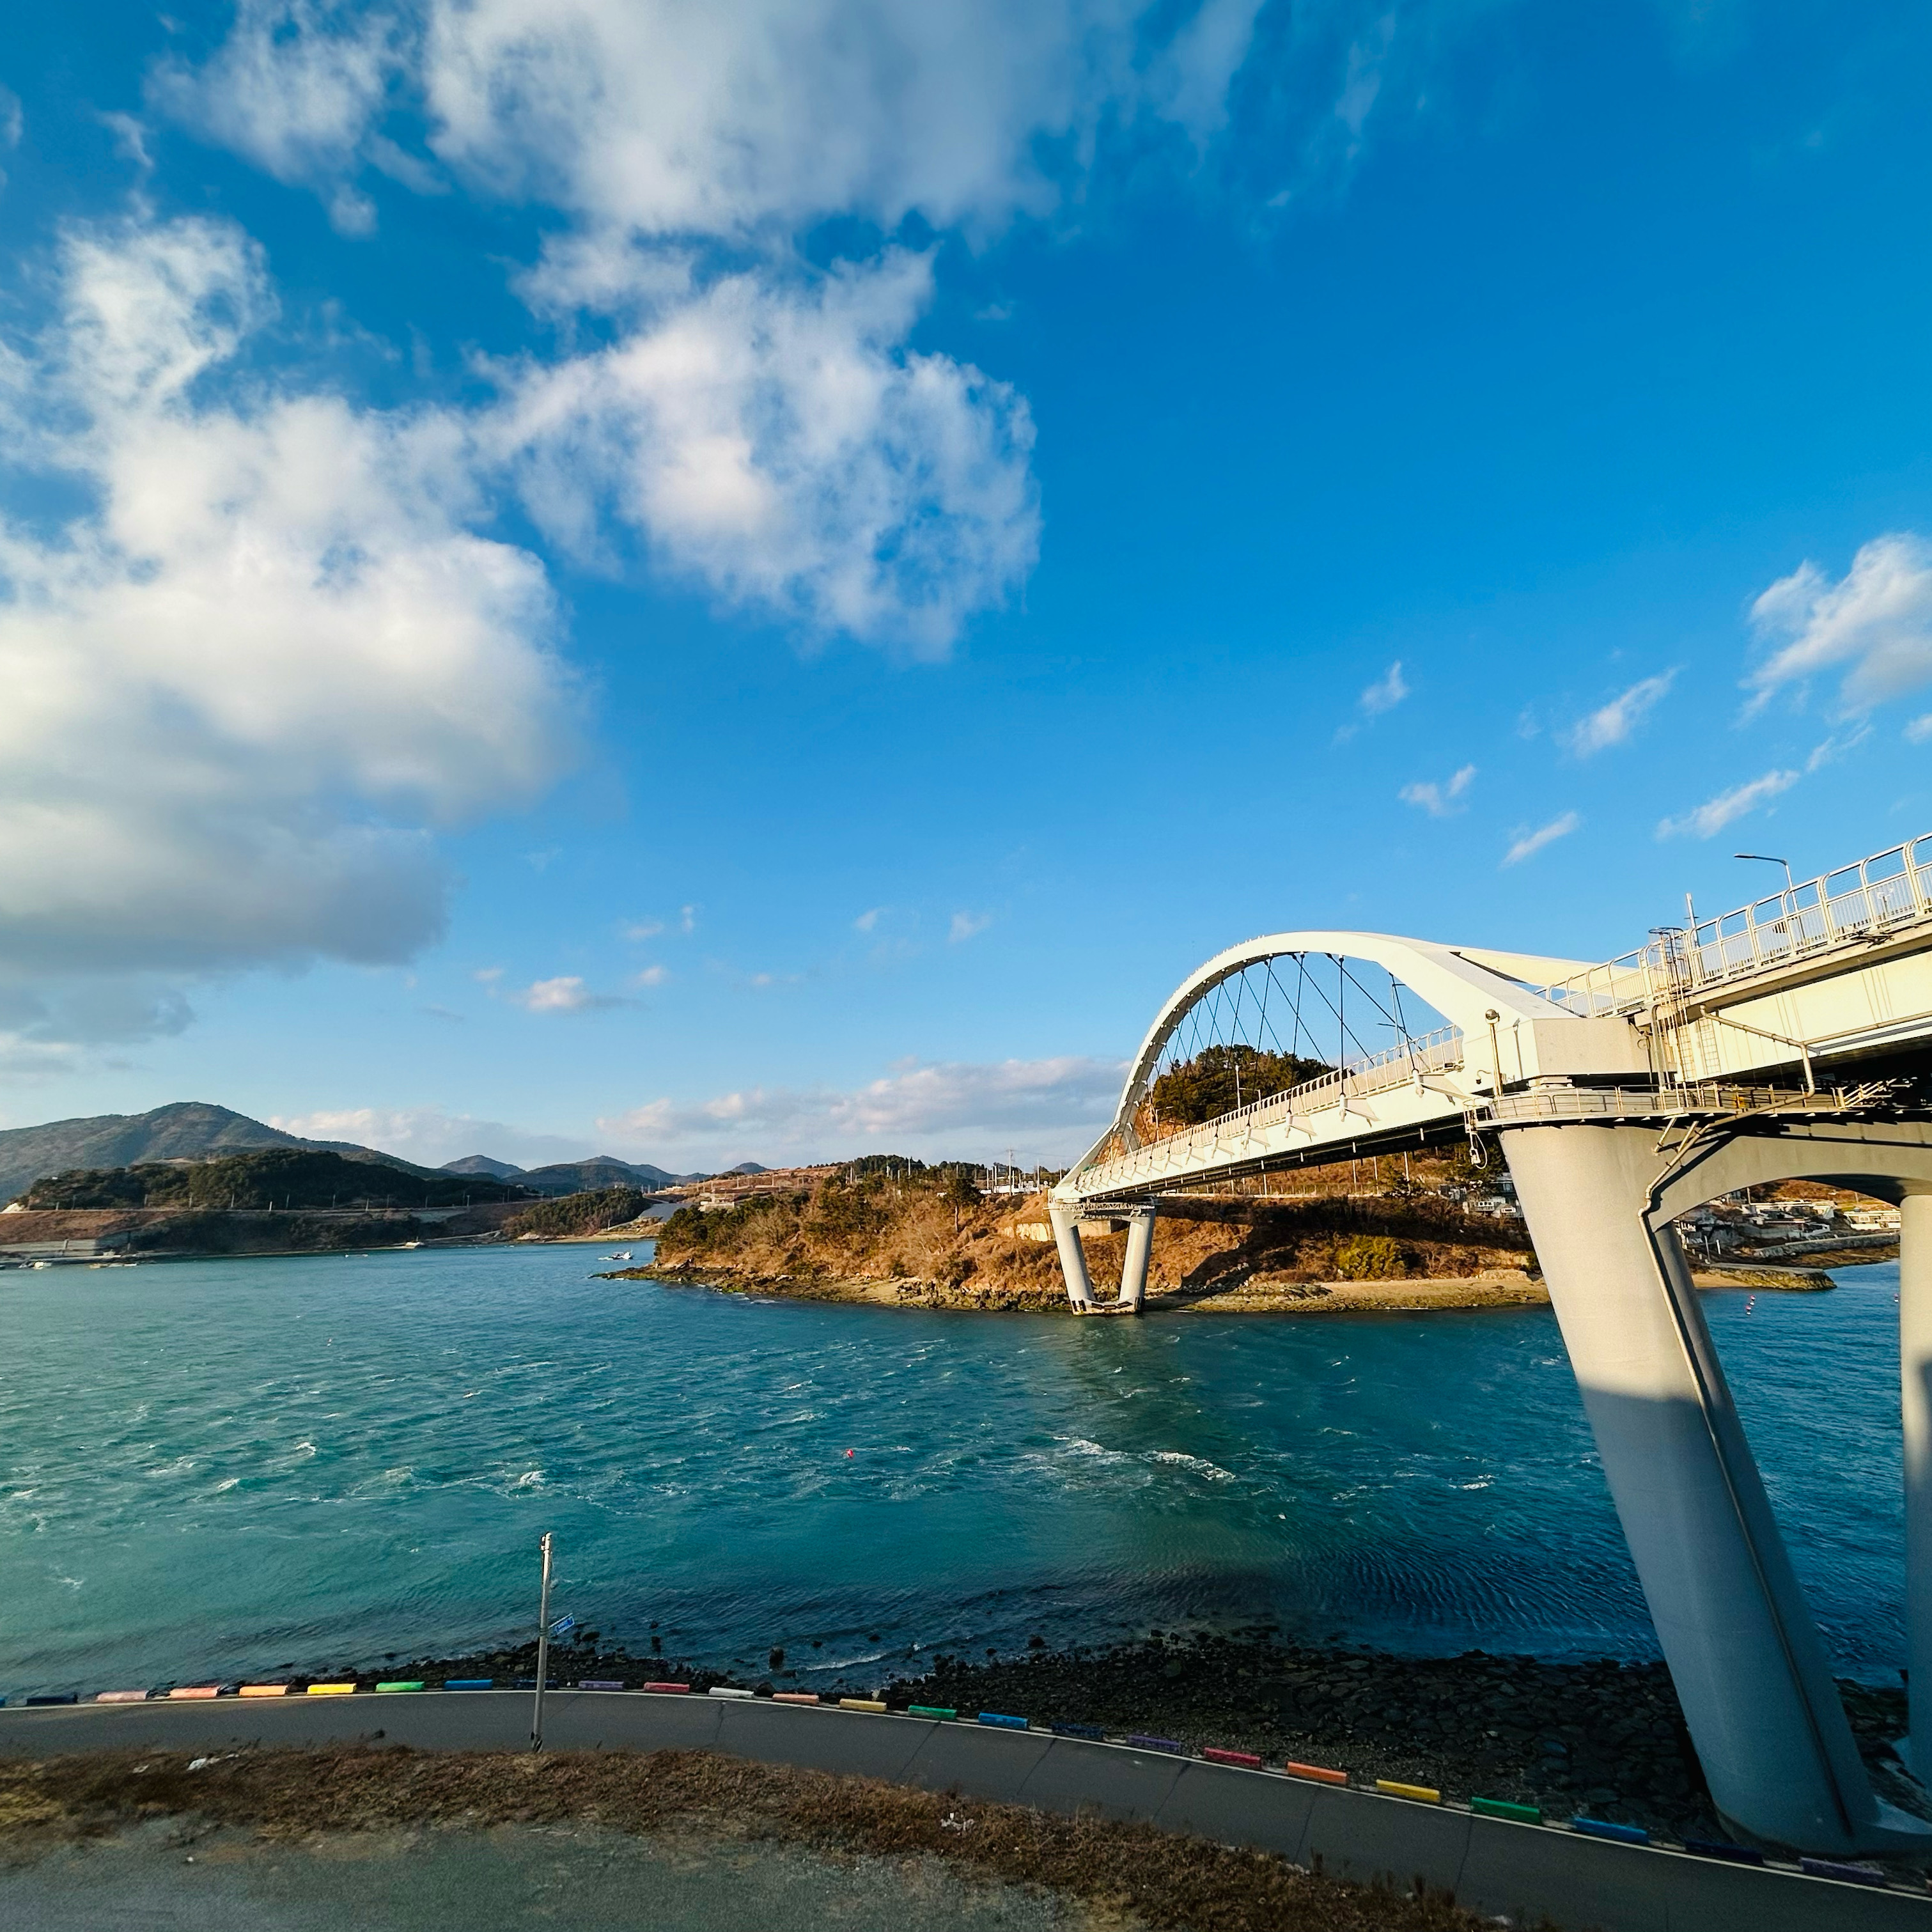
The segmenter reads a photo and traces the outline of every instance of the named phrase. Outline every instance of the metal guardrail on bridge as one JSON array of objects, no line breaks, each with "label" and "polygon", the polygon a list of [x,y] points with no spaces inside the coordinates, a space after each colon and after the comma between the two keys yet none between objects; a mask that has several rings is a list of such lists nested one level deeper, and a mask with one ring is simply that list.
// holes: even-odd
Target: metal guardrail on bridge
[{"label": "metal guardrail on bridge", "polygon": [[1932,917],[1932,835],[1900,845],[1692,926],[1662,932],[1643,947],[1543,989],[1546,998],[1580,1016],[1628,1015],[1711,986],[1739,980],[1844,946],[1867,942]]}]

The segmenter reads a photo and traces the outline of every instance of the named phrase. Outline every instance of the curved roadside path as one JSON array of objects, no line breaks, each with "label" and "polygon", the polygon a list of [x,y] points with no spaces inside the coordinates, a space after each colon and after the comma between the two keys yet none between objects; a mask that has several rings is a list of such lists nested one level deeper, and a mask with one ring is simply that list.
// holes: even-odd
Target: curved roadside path
[{"label": "curved roadside path", "polygon": [[[1124,1745],[976,1724],[712,1696],[559,1690],[546,1693],[545,1742],[548,1750],[713,1750],[777,1764],[885,1780],[1066,1814],[1080,1811],[1274,1852],[1337,1878],[1408,1886],[1418,1876],[1480,1912],[1616,1932],[1932,1932],[1932,1894],[1864,1886],[1778,1869],[1736,1866],[1658,1847],[1611,1843],[1555,1828]],[[0,1754],[30,1757],[130,1748],[206,1753],[245,1746],[296,1748],[373,1744],[433,1750],[500,1751],[528,1748],[530,1694],[490,1690],[60,1706],[0,1710]]]}]

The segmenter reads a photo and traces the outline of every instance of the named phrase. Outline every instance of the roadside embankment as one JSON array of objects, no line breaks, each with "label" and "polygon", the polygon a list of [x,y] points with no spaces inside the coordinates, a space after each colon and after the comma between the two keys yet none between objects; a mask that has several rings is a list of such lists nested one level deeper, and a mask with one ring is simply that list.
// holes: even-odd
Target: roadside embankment
[{"label": "roadside embankment", "polygon": [[[836,1671],[816,1668],[794,1632],[775,1629],[772,1656],[756,1664],[596,1642],[551,1646],[548,1673],[556,1682],[638,1688],[660,1678],[687,1683],[700,1696],[715,1686],[880,1699],[896,1709],[919,1706],[1022,1712],[1040,1724],[1092,1725],[1115,1736],[1154,1733],[1196,1749],[1206,1744],[1334,1767],[1363,1780],[1392,1779],[1431,1787],[1460,1800],[1478,1795],[1538,1806],[1551,1816],[1589,1814],[1678,1836],[1722,1837],[1666,1668],[1660,1662],[1551,1661],[1518,1655],[1406,1656],[1364,1649],[1299,1645],[1250,1630],[1156,1635],[1138,1642],[982,1660],[922,1649]],[[506,1688],[532,1680],[535,1645],[529,1644],[289,1676],[292,1686],[333,1681],[371,1690],[380,1681],[488,1680]],[[1910,1807],[1919,1801],[1901,1774],[1892,1748],[1904,1724],[1904,1692],[1841,1680],[1839,1687],[1859,1746],[1882,1792]]]}]

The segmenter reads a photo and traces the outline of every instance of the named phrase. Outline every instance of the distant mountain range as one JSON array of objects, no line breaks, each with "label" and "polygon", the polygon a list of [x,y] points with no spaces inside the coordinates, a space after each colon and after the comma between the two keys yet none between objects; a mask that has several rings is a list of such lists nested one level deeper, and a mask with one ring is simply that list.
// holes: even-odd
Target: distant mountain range
[{"label": "distant mountain range", "polygon": [[[542,1193],[558,1195],[622,1185],[653,1192],[677,1181],[710,1178],[709,1174],[674,1175],[656,1166],[627,1163],[606,1156],[527,1170],[480,1154],[434,1170],[355,1143],[304,1139],[211,1102],[176,1102],[141,1114],[77,1118],[34,1126],[0,1130],[0,1204],[13,1200],[35,1180],[74,1168],[110,1169],[146,1162],[194,1160],[274,1147],[328,1150],[350,1159],[382,1164],[416,1176],[470,1173],[512,1181]],[[764,1172],[748,1162],[734,1172]]]},{"label": "distant mountain range", "polygon": [[[545,1193],[557,1195],[627,1186],[648,1192],[715,1178],[709,1173],[673,1174],[652,1165],[626,1162],[609,1156],[596,1156],[583,1162],[554,1163],[532,1169],[525,1169],[480,1154],[445,1164],[442,1172],[485,1175],[495,1179],[512,1181]],[[741,1174],[757,1174],[768,1171],[757,1163],[746,1162],[729,1172]]]}]

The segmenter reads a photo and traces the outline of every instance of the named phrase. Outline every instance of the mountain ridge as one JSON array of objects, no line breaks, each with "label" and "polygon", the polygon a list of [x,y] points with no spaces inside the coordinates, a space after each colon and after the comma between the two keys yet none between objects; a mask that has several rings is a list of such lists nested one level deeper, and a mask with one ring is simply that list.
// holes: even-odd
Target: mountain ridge
[{"label": "mountain ridge", "polygon": [[141,1114],[83,1116],[0,1131],[0,1205],[13,1202],[36,1181],[68,1171],[114,1169],[158,1162],[206,1160],[229,1154],[286,1148],[338,1154],[347,1159],[380,1164],[425,1180],[476,1173],[558,1195],[620,1184],[655,1192],[676,1181],[708,1178],[702,1175],[675,1176],[652,1166],[628,1164],[603,1155],[586,1162],[556,1163],[528,1171],[481,1154],[434,1168],[350,1142],[306,1139],[211,1102],[170,1102]]}]

